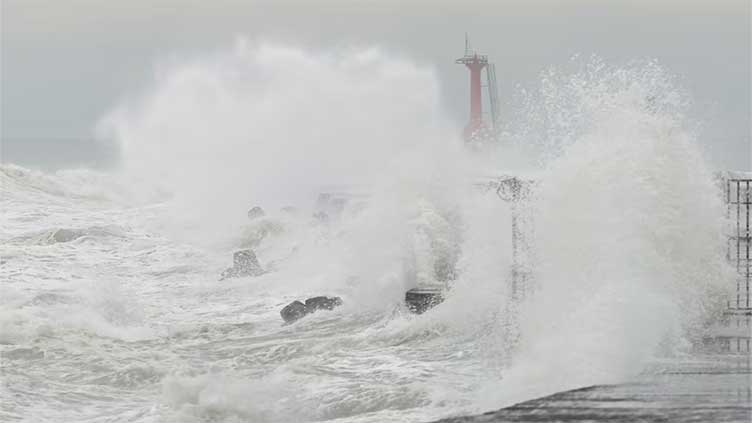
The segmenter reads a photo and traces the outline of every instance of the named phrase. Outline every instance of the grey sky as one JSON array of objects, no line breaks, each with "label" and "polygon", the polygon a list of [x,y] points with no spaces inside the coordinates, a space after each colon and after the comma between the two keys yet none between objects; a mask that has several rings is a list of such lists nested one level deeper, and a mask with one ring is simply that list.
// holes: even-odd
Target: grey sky
[{"label": "grey sky", "polygon": [[140,0],[118,1],[84,0],[0,0],[2,17],[2,161],[57,168],[75,163],[102,165],[111,153],[106,146],[92,140],[92,129],[99,118],[126,96],[144,88],[151,80],[155,64],[173,57],[191,57],[230,46],[236,36],[258,37],[315,47],[355,44],[384,46],[387,50],[436,67],[441,80],[445,105],[451,116],[463,122],[467,113],[467,74],[454,60],[462,52],[464,31],[470,32],[473,45],[496,63],[502,101],[515,85],[534,85],[543,69],[565,63],[574,54],[599,55],[609,63],[619,64],[635,59],[655,58],[677,75],[697,102],[694,111],[704,124],[702,143],[718,168],[752,169],[752,150],[750,138],[750,0],[611,0],[391,1],[340,1]]}]

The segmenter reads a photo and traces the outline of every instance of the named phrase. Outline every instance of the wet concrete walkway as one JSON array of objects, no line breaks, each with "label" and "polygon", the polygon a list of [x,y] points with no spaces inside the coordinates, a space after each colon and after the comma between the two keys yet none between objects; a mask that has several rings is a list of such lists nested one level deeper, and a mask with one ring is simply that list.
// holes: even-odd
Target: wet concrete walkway
[{"label": "wet concrete walkway", "polygon": [[606,386],[596,386],[573,390],[525,402],[481,415],[443,419],[441,423],[458,422],[685,422],[715,423],[720,422],[752,423],[752,373],[750,356],[729,356],[725,357],[711,357],[667,365],[660,365],[634,382],[629,384]]}]

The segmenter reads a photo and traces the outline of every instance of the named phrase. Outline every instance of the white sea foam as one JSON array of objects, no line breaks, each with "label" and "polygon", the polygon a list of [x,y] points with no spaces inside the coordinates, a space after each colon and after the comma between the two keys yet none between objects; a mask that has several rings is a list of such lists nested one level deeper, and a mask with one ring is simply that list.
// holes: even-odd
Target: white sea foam
[{"label": "white sea foam", "polygon": [[[123,166],[110,174],[81,171],[44,174],[13,166],[2,167],[3,213],[1,256],[0,335],[5,383],[1,416],[39,421],[73,421],[107,416],[132,421],[426,421],[444,416],[484,410],[558,390],[627,380],[658,355],[683,353],[714,306],[727,276],[723,265],[720,200],[682,112],[686,99],[663,69],[651,63],[620,69],[595,61],[575,75],[547,72],[540,90],[529,93],[517,124],[506,128],[505,139],[528,140],[536,147],[516,146],[514,156],[501,157],[508,144],[466,153],[440,107],[440,91],[432,70],[376,49],[311,52],[291,47],[242,41],[217,55],[163,67],[151,88],[108,116],[100,126],[120,141]],[[526,303],[512,305],[508,285],[511,264],[511,205],[473,186],[479,174],[521,168],[538,179],[529,208],[535,224],[531,233],[533,282]],[[420,317],[408,314],[402,303],[404,290],[417,284],[442,282],[438,269],[455,268],[453,288],[445,302]],[[326,222],[310,216],[317,191],[334,184],[369,193],[365,204],[352,204]],[[292,325],[281,325],[278,310],[290,301],[320,294],[342,296],[346,304],[331,312],[318,312]],[[216,281],[235,249],[252,244],[266,275]],[[260,204],[268,215],[248,223],[245,211]],[[59,228],[84,235],[46,243]],[[49,407],[60,402],[83,403],[80,407]],[[298,205],[298,212],[279,210],[286,205]]]}]

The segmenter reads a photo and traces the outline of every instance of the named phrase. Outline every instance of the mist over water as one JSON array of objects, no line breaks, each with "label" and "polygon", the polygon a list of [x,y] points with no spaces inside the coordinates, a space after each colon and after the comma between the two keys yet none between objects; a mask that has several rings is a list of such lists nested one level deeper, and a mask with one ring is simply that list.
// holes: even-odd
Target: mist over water
[{"label": "mist over water", "polygon": [[[255,203],[275,208],[310,204],[323,187],[384,183],[398,172],[402,181],[421,177],[426,171],[416,172],[416,167],[433,168],[438,157],[454,155],[460,147],[456,128],[442,116],[438,83],[432,69],[403,60],[392,59],[378,49],[307,52],[294,47],[244,41],[240,40],[230,49],[214,56],[176,65],[166,65],[157,76],[153,90],[115,112],[102,122],[101,130],[119,140],[124,171],[175,195],[190,213],[207,218],[204,224],[242,218],[240,211]],[[398,161],[411,155],[409,165]],[[433,157],[419,157],[430,151]]]},{"label": "mist over water", "polygon": [[724,261],[724,211],[720,192],[694,141],[695,122],[687,122],[683,112],[689,101],[687,95],[674,86],[671,75],[652,61],[627,68],[616,68],[594,59],[572,74],[560,75],[553,71],[544,73],[540,91],[532,94],[526,112],[530,126],[524,129],[535,149],[545,145],[541,159],[544,163],[532,202],[534,229],[534,293],[520,309],[521,343],[504,378],[513,386],[526,386],[510,395],[516,400],[537,388],[553,392],[564,386],[622,382],[644,370],[645,363],[657,356],[687,354],[702,335],[702,325],[720,309],[733,277]]},{"label": "mist over water", "polygon": [[[723,261],[723,209],[717,188],[694,141],[694,125],[683,114],[690,97],[676,86],[670,73],[651,61],[617,69],[593,58],[573,72],[545,71],[539,88],[521,94],[522,101],[499,143],[475,150],[464,149],[459,128],[442,114],[440,87],[432,69],[377,49],[347,49],[324,52],[243,40],[216,55],[161,67],[152,87],[105,116],[99,130],[118,139],[122,166],[108,175],[84,171],[41,174],[13,166],[3,166],[2,270],[5,284],[0,322],[6,384],[1,396],[27,395],[40,380],[52,380],[36,401],[73,401],[65,391],[100,395],[75,411],[28,407],[31,398],[3,401],[2,415],[11,419],[36,413],[37,421],[79,420],[107,413],[131,421],[422,421],[488,409],[564,389],[627,381],[657,357],[687,354],[716,310],[729,276]],[[533,222],[529,232],[532,279],[524,302],[510,302],[511,206],[473,183],[511,170],[535,180],[525,211]],[[402,303],[406,288],[441,282],[448,273],[452,288],[446,301],[422,316],[410,315]],[[288,302],[316,295],[340,295],[344,306],[283,327],[278,312]],[[231,251],[251,245],[269,274],[217,282],[217,276],[231,261]],[[322,191],[349,192],[355,199],[325,222],[311,217],[316,196]],[[259,204],[268,214],[249,223],[245,211]],[[78,231],[70,242],[59,242],[58,228]]]}]

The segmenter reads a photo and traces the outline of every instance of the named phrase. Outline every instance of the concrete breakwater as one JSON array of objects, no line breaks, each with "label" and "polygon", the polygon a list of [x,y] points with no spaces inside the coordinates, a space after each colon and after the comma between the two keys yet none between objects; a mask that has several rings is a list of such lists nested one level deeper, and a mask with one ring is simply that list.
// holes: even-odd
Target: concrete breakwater
[{"label": "concrete breakwater", "polygon": [[725,355],[721,356],[706,356],[659,365],[627,384],[592,386],[554,394],[478,415],[457,417],[440,420],[441,423],[538,422],[558,421],[577,422],[607,421],[614,422],[752,422],[752,373],[749,356]]}]

